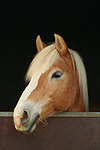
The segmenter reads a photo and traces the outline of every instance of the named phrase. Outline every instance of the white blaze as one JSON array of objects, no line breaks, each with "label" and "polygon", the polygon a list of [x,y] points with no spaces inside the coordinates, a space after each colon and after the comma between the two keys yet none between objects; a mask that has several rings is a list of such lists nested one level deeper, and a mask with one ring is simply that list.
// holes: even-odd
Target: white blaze
[{"label": "white blaze", "polygon": [[27,87],[26,87],[19,100],[18,104],[21,103],[25,102],[33,91],[37,88],[38,84],[38,81],[42,73],[41,72],[38,76],[34,75],[31,80]]}]

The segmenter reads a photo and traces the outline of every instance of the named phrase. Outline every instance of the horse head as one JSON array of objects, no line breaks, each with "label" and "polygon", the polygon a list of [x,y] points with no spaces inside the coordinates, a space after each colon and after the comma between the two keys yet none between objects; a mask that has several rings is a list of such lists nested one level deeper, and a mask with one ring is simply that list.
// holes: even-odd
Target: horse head
[{"label": "horse head", "polygon": [[[85,77],[79,74],[83,74],[85,75],[85,72],[83,64],[79,55],[75,52],[75,56],[73,51],[68,48],[63,38],[55,33],[55,43],[48,46],[42,42],[40,36],[37,37],[36,42],[37,49],[38,53],[32,61],[30,65],[27,73],[26,78],[29,82],[28,86],[26,87],[19,100],[14,110],[14,114],[13,114],[15,126],[16,129],[22,132],[31,132],[35,129],[37,124],[50,115],[56,112],[69,111],[85,111],[85,106],[87,103],[87,99],[85,103],[84,97],[84,92],[87,97],[87,91],[85,90],[85,93],[83,89],[84,88],[86,88],[87,83],[86,82],[86,75]],[[83,79],[86,85],[82,85]],[[82,69],[82,73],[80,73],[79,68]],[[78,61],[76,60],[78,57]]]}]

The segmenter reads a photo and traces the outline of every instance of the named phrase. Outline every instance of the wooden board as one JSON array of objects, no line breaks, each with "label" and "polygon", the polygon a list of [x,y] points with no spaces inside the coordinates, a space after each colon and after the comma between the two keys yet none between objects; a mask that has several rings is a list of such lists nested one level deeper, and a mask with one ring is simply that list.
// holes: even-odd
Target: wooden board
[{"label": "wooden board", "polygon": [[13,113],[9,113],[5,112],[7,113],[0,113],[0,150],[100,150],[100,113],[68,113],[66,117],[66,113],[64,113],[60,116],[61,115],[56,115],[47,119],[48,125],[44,126],[43,124],[39,124],[36,129],[32,134],[28,135],[26,135],[15,130],[13,123],[12,114]]}]

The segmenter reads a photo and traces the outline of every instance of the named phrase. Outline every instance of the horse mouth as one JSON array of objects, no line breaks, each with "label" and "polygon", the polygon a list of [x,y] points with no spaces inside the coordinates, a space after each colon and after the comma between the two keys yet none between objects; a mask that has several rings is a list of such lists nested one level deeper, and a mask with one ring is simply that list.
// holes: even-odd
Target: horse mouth
[{"label": "horse mouth", "polygon": [[37,123],[40,117],[39,113],[38,116],[37,114],[33,121],[29,127],[25,132],[25,133],[29,134],[30,133],[34,130],[35,130]]}]

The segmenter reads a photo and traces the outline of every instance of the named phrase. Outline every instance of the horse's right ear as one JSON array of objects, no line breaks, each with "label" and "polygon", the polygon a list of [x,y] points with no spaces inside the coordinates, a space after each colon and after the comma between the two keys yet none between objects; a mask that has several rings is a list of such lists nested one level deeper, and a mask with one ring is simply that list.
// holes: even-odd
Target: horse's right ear
[{"label": "horse's right ear", "polygon": [[46,44],[42,42],[41,37],[40,39],[40,35],[38,35],[36,39],[36,43],[37,51],[39,52],[46,47]]}]

